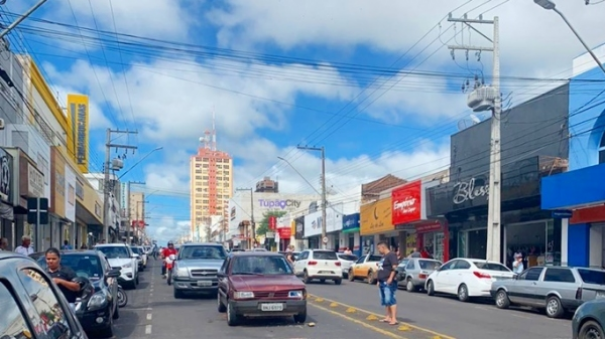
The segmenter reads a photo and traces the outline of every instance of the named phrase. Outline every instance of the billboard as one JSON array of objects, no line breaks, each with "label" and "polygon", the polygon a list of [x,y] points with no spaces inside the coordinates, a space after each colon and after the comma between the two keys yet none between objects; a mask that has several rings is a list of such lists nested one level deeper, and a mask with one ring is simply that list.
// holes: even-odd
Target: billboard
[{"label": "billboard", "polygon": [[88,145],[89,143],[89,103],[88,96],[76,94],[69,94],[67,98],[68,110],[68,118],[71,124],[71,130],[74,147],[73,146],[74,152],[73,159],[76,163],[80,172],[84,174],[88,173],[89,151]]}]

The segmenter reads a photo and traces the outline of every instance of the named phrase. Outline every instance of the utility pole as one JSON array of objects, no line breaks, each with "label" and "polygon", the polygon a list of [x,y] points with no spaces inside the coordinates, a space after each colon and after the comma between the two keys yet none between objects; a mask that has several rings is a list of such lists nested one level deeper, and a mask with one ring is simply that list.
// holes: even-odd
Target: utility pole
[{"label": "utility pole", "polygon": [[325,149],[324,147],[315,147],[297,146],[298,149],[303,150],[321,152],[321,181],[322,211],[322,231],[321,235],[322,249],[327,249],[327,220],[327,201],[326,184]]},{"label": "utility pole", "polygon": [[130,243],[131,232],[132,214],[130,213],[131,209],[130,210],[131,192],[131,186],[132,184],[139,185],[146,185],[146,183],[145,182],[137,181],[128,181],[127,186],[128,193],[127,200],[127,208],[126,206],[128,213],[127,234],[127,242]]},{"label": "utility pole", "polygon": [[253,188],[239,188],[235,190],[238,191],[249,191],[250,193],[250,205],[251,209],[250,218],[251,236],[252,240],[249,245],[249,249],[252,249],[253,246],[256,242],[255,224],[254,217],[254,200],[253,195],[254,191]]},{"label": "utility pole", "polygon": [[[41,0],[37,3],[26,12],[18,18],[1,32],[0,35],[0,39],[2,39],[16,27],[27,18],[47,1],[48,0]],[[0,5],[4,5],[6,2],[6,0],[1,0]]]},{"label": "utility pole", "polygon": [[[143,225],[145,228],[145,215],[144,217],[145,211],[144,204],[149,202],[147,201],[145,201],[143,196],[143,200],[142,201],[138,201],[136,202],[135,211],[135,217],[137,222],[137,226],[138,228],[140,224],[140,221],[143,221]],[[140,215],[140,220],[139,218],[139,204],[143,205],[142,206],[141,212]],[[130,239],[131,238],[128,238],[129,240],[128,240],[130,244]]]},{"label": "utility pole", "polygon": [[[482,47],[466,45],[456,45],[448,46],[452,53],[456,50],[483,52],[484,51],[491,51],[493,55],[492,86],[475,83],[474,90],[468,95],[467,102],[468,106],[476,112],[492,110],[491,128],[490,161],[487,235],[486,260],[502,262],[501,239],[501,122],[500,62],[499,20],[497,16],[490,20],[484,20],[481,16],[477,19],[468,19],[466,15],[461,19],[452,18],[450,13],[448,21],[462,23],[492,43],[493,47]],[[472,24],[487,24],[493,26],[493,38],[491,39],[487,36],[472,26]]]},{"label": "utility pole", "polygon": [[106,149],[104,169],[104,182],[103,189],[104,193],[103,210],[103,237],[106,242],[109,243],[109,229],[110,225],[109,216],[109,201],[113,187],[111,183],[111,170],[118,170],[122,168],[123,164],[120,166],[112,166],[111,151],[112,149],[119,150],[135,150],[139,147],[122,144],[114,144],[112,137],[114,135],[128,135],[139,134],[135,131],[131,131],[113,130],[109,127],[106,132]]}]

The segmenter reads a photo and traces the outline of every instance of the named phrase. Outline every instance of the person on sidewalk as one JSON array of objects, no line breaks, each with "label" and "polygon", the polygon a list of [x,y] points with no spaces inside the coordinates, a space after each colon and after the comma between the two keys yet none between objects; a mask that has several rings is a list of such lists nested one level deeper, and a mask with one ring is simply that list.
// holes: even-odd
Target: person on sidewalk
[{"label": "person on sidewalk", "polygon": [[15,249],[15,252],[22,255],[27,256],[28,256],[34,253],[34,249],[31,246],[31,238],[26,235],[22,237],[22,244]]},{"label": "person on sidewalk", "polygon": [[381,299],[381,305],[386,308],[386,316],[381,322],[389,323],[391,325],[397,325],[397,312],[396,301],[397,281],[395,280],[397,265],[398,267],[398,259],[396,254],[390,250],[387,243],[380,241],[377,246],[379,252],[383,257],[379,264],[377,276],[379,291]]}]

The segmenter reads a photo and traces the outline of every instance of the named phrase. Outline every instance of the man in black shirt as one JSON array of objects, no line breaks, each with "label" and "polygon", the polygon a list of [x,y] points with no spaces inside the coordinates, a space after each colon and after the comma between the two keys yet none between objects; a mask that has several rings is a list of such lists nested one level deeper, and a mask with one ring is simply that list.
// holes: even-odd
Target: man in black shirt
[{"label": "man in black shirt", "polygon": [[384,242],[379,242],[377,248],[379,252],[383,257],[379,264],[377,276],[379,291],[380,289],[381,302],[382,306],[385,306],[386,310],[386,317],[381,321],[393,325],[397,325],[397,320],[396,299],[395,294],[397,290],[397,282],[395,279],[398,262],[397,255],[389,249],[388,245]]}]

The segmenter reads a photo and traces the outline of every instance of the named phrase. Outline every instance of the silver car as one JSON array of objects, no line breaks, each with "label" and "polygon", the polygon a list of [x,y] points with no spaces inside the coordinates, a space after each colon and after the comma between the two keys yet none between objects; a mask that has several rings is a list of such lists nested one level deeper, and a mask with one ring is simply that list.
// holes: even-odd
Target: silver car
[{"label": "silver car", "polygon": [[434,271],[438,269],[443,264],[440,261],[426,258],[407,258],[401,261],[397,269],[397,277],[398,287],[404,287],[409,292],[413,292],[424,288],[427,277]]},{"label": "silver car", "polygon": [[347,278],[348,277],[348,273],[352,265],[360,259],[356,256],[351,254],[337,253],[338,258],[341,263],[341,265],[343,273],[343,277]]},{"label": "silver car", "polygon": [[217,274],[224,262],[227,256],[225,249],[221,244],[211,243],[201,243],[199,244],[186,244],[182,245],[179,251],[177,259],[174,264],[171,274],[169,278],[174,289],[174,298],[180,298],[186,293],[216,293],[218,289],[218,278]]}]

